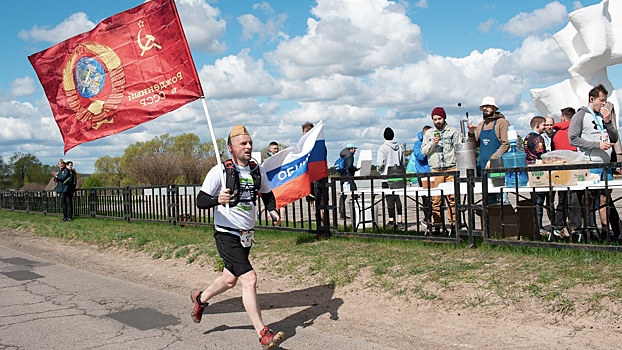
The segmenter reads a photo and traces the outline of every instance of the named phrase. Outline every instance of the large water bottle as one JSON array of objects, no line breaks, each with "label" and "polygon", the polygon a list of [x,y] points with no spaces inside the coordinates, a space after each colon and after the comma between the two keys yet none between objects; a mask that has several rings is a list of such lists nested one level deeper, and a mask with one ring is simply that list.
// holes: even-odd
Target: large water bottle
[{"label": "large water bottle", "polygon": [[[526,167],[526,155],[524,152],[516,150],[517,138],[516,126],[509,126],[508,131],[508,140],[510,144],[510,150],[502,156],[504,167],[509,168]],[[528,182],[528,176],[527,172],[521,172],[505,171],[505,187],[515,187],[517,182],[519,187],[527,186]]]}]

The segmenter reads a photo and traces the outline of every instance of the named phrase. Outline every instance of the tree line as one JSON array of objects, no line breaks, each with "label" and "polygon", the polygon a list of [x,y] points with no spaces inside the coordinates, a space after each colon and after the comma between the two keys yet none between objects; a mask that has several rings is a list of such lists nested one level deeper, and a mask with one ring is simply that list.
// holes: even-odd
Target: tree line
[{"label": "tree line", "polygon": [[[113,157],[109,156],[102,156],[95,161],[93,174],[82,174],[77,166],[78,188],[103,187],[115,187],[136,185],[155,186],[173,184],[201,184],[207,173],[216,163],[215,153],[211,142],[201,142],[199,136],[193,133],[175,136],[165,134],[155,137],[149,141],[133,143],[126,148],[122,156]],[[57,169],[57,165],[44,165],[34,154],[17,152],[6,161],[0,155],[0,189],[31,190],[43,190],[50,181],[51,177],[51,172]],[[216,140],[222,161],[228,158],[226,140],[221,138]],[[405,153],[408,157],[413,152],[404,145]],[[269,145],[267,145],[259,151],[265,156]],[[333,164],[329,159],[329,168]],[[280,145],[283,149],[287,146]],[[376,172],[373,168],[372,174]]]}]

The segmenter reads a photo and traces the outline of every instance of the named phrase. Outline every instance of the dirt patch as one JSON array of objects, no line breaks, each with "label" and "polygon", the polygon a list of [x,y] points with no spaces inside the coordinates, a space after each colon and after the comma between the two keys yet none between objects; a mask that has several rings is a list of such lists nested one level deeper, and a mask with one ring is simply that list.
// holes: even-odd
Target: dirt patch
[{"label": "dirt patch", "polygon": [[[324,332],[336,333],[359,339],[364,339],[398,349],[619,349],[622,336],[621,300],[603,299],[596,308],[588,303],[575,306],[575,311],[563,316],[554,309],[564,305],[546,304],[539,300],[526,297],[516,302],[502,299],[497,295],[479,295],[473,287],[467,284],[444,289],[440,298],[425,300],[412,295],[400,296],[368,290],[369,271],[362,270],[357,279],[346,287],[335,289],[329,286],[315,286],[304,282],[296,283],[292,277],[270,274],[269,261],[253,261],[259,277],[258,287],[265,318],[269,320],[286,320]],[[40,237],[12,230],[0,229],[1,244],[28,254],[81,269],[185,295],[193,288],[204,288],[220,274],[211,267],[200,263],[186,264],[183,260],[169,259],[154,259],[146,255],[121,249],[100,249],[84,244]],[[214,303],[241,295],[237,287],[218,297]],[[595,294],[599,291],[582,288],[577,293]]]}]

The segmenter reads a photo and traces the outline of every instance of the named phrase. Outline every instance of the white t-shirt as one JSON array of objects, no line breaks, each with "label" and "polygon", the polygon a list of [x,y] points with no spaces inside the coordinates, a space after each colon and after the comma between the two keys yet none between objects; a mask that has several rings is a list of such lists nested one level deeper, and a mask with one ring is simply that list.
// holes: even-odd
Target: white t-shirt
[{"label": "white t-shirt", "polygon": [[[239,171],[240,185],[240,202],[234,207],[229,207],[228,214],[225,206],[219,205],[215,207],[214,222],[219,229],[239,236],[239,232],[226,229],[226,227],[242,230],[249,230],[254,228],[255,222],[255,205],[252,200],[252,192],[254,185],[249,166],[243,166],[235,165]],[[222,188],[221,175],[225,166],[220,164],[213,167],[208,173],[200,190],[212,196],[218,196]],[[259,190],[260,193],[267,193],[272,190],[263,167],[260,167],[261,177],[261,186]]]}]

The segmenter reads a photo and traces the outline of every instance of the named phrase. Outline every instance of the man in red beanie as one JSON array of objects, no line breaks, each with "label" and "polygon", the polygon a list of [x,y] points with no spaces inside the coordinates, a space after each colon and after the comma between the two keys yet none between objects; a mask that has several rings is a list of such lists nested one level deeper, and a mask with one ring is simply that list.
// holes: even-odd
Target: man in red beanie
[{"label": "man in red beanie", "polygon": [[[441,107],[435,107],[431,114],[434,126],[425,133],[420,151],[428,157],[428,163],[432,172],[436,172],[445,173],[456,170],[456,148],[460,140],[459,131],[446,123],[446,111]],[[441,196],[434,196],[432,199],[432,216],[435,232],[439,233],[440,227],[444,225],[441,214],[441,204],[442,200]],[[447,199],[448,215],[452,229],[455,224],[454,198],[452,194],[451,196],[445,196]],[[453,175],[440,174],[434,178],[435,185],[445,182],[453,182],[454,178]]]}]

